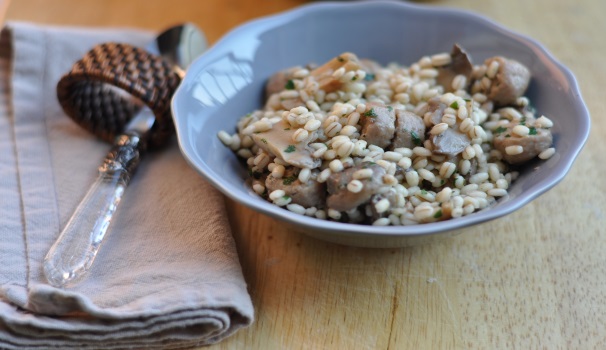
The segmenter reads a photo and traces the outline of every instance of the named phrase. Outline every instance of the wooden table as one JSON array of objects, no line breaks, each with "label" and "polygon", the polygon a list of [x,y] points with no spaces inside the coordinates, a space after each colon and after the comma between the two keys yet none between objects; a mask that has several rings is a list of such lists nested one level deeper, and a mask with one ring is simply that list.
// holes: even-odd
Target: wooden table
[{"label": "wooden table", "polygon": [[[476,227],[463,234],[437,244],[403,249],[377,250],[344,247],[326,243],[284,230],[280,223],[228,201],[240,258],[256,310],[256,322],[211,349],[414,349],[458,348],[577,349],[606,348],[606,179],[606,106],[605,102],[606,58],[606,2],[602,0],[507,0],[438,0],[428,2],[428,6],[450,6],[477,11],[516,31],[537,39],[576,74],[593,118],[591,138],[567,178],[551,191],[510,216]],[[231,28],[249,19],[277,12],[302,4],[302,0],[263,1],[227,0],[186,1],[128,0],[79,1],[75,0],[17,0],[8,7],[7,19],[51,24],[95,26],[132,26],[158,30],[174,23],[189,20],[203,28],[210,42],[214,42]]]}]

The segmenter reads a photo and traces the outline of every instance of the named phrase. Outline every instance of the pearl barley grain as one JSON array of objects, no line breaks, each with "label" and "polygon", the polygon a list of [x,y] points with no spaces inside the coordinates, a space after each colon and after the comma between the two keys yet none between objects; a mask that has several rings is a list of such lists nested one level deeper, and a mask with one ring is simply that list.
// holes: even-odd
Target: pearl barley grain
[{"label": "pearl barley grain", "polygon": [[509,146],[505,148],[505,150],[506,154],[511,155],[517,155],[523,153],[523,147],[519,145],[512,145],[514,146]]},{"label": "pearl barley grain", "polygon": [[555,148],[549,148],[545,150],[538,155],[539,158],[545,160],[551,158],[555,153]]},{"label": "pearl barley grain", "polygon": [[352,192],[353,193],[359,193],[363,188],[363,183],[360,181],[355,179],[351,181],[350,181],[347,186],[348,191]]}]

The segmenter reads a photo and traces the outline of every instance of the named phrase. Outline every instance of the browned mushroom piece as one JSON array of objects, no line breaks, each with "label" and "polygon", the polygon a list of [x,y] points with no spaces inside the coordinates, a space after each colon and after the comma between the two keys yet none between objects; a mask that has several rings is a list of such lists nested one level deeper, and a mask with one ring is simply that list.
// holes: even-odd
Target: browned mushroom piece
[{"label": "browned mushroom piece", "polygon": [[[327,199],[327,207],[339,211],[348,211],[357,207],[362,204],[366,203],[379,189],[383,184],[382,178],[386,172],[384,168],[374,163],[369,162],[365,162],[361,164],[347,169],[341,172],[332,174],[327,181],[327,190],[329,195]],[[353,178],[353,174],[360,169],[370,169],[374,172],[371,177],[366,179],[360,180],[363,185],[362,190],[356,193],[348,190],[347,186]]]},{"label": "browned mushroom piece", "polygon": [[395,133],[395,110],[390,106],[386,106],[379,103],[372,102],[367,104],[366,105],[366,110],[361,115],[360,120],[360,124],[362,127],[360,139],[364,140],[370,144],[378,146],[382,148],[386,148],[390,145]]},{"label": "browned mushroom piece", "polygon": [[430,139],[433,145],[433,152],[436,153],[450,156],[454,156],[461,153],[466,147],[470,145],[471,141],[467,134],[453,128],[449,128],[440,134],[431,136]]},{"label": "browned mushroom piece", "polygon": [[450,54],[451,56],[451,63],[444,66],[438,67],[438,75],[436,79],[437,84],[442,85],[446,92],[452,92],[455,90],[452,86],[453,81],[457,75],[462,75],[466,78],[466,82],[463,88],[465,90],[469,86],[471,75],[473,70],[473,66],[467,53],[459,44],[455,44]]},{"label": "browned mushroom piece", "polygon": [[435,97],[428,100],[427,105],[427,109],[425,113],[432,113],[429,119],[431,122],[431,126],[435,125],[442,122],[442,118],[445,110],[448,106],[444,103],[443,103],[439,97]]},{"label": "browned mushroom piece", "polygon": [[487,97],[491,100],[498,106],[513,105],[519,97],[523,96],[529,84],[531,76],[530,72],[527,67],[515,60],[497,56],[488,59],[484,62],[487,68],[494,62],[498,62],[499,67],[496,74],[492,80],[490,87],[486,93]]},{"label": "browned mushroom piece", "polygon": [[[551,147],[553,141],[553,137],[550,130],[535,126],[535,119],[526,118],[522,121],[531,129],[529,135],[523,136],[519,136],[513,132],[513,128],[521,122],[512,122],[506,127],[501,127],[493,132],[493,146],[503,155],[503,160],[510,164],[518,164],[523,163],[534,158],[547,149]],[[522,152],[518,154],[507,154],[507,147],[511,146],[522,146]]]},{"label": "browned mushroom piece", "polygon": [[405,148],[412,148],[422,145],[425,139],[425,134],[426,128],[422,118],[415,114],[415,113],[400,109],[396,109],[395,136],[392,142],[391,147],[392,149],[404,147]]},{"label": "browned mushroom piece", "polygon": [[373,222],[377,220],[382,217],[387,217],[386,212],[379,213],[376,206],[377,203],[384,199],[388,200],[391,206],[395,206],[397,202],[397,193],[395,189],[392,188],[384,193],[373,194],[367,205],[368,210],[367,213],[370,213],[370,220]]},{"label": "browned mushroom piece", "polygon": [[307,140],[297,143],[292,141],[293,135],[296,129],[291,127],[286,121],[281,121],[273,125],[272,129],[267,131],[253,134],[251,136],[256,145],[270,154],[281,159],[287,163],[302,168],[308,168],[312,169],[318,167],[322,164],[320,160],[312,157],[313,150],[308,144],[313,135],[310,135]]},{"label": "browned mushroom piece", "polygon": [[298,178],[293,169],[291,169],[286,171],[282,178],[274,178],[271,174],[266,178],[265,185],[269,193],[276,190],[283,190],[285,194],[291,197],[293,203],[295,203],[307,208],[312,207],[320,208],[324,206],[326,195],[326,183],[320,183],[314,180],[310,180],[303,184]]},{"label": "browned mushroom piece", "polygon": [[299,66],[295,66],[278,72],[271,76],[268,80],[265,87],[265,95],[267,99],[272,95],[280,92],[286,89],[293,89],[294,85],[291,86],[292,82],[288,83],[292,80],[293,74],[298,70],[303,68]]},{"label": "browned mushroom piece", "polygon": [[[431,135],[430,140],[433,145],[433,152],[449,156],[455,156],[463,151],[471,142],[471,141],[467,134],[458,130],[458,126],[456,124],[454,128],[450,127],[440,134],[436,135]],[[440,100],[441,99],[437,97],[429,100],[428,103],[428,113],[432,113],[429,119],[433,126],[442,122],[442,118],[445,110],[448,106]]]},{"label": "browned mushroom piece", "polygon": [[318,83],[320,89],[326,92],[332,92],[341,88],[342,84],[341,80],[333,77],[333,73],[338,69],[342,67],[347,71],[355,71],[361,68],[360,63],[356,55],[352,53],[346,52],[332,59],[326,63],[314,69],[310,73]]}]

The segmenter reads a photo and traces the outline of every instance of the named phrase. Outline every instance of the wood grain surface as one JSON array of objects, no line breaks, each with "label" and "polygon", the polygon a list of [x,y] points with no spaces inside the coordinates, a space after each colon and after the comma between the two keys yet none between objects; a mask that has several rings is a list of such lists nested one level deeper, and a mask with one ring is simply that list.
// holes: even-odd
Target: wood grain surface
[{"label": "wood grain surface", "polygon": [[[592,129],[590,139],[567,178],[552,190],[510,216],[478,226],[463,234],[432,245],[401,249],[379,250],[344,247],[322,242],[287,230],[279,223],[232,202],[227,202],[242,264],[256,310],[256,320],[253,325],[210,349],[577,349],[606,349],[606,179],[606,111],[604,83],[606,79],[606,0],[511,0],[505,1],[487,0],[424,1],[427,6],[448,6],[476,11],[518,32],[537,39],[575,73],[592,116]],[[224,0],[192,1],[122,0],[13,0],[7,12],[7,19],[62,25],[139,27],[158,30],[180,21],[192,21],[204,29],[210,42],[214,42],[233,27],[247,20],[281,11],[305,3],[299,0],[267,1]]]}]

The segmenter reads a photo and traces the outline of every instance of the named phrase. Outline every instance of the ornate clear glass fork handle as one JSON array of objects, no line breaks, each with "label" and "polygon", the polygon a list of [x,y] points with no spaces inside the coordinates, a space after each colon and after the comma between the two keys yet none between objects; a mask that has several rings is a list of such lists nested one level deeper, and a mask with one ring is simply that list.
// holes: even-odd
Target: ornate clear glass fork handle
[{"label": "ornate clear glass fork handle", "polygon": [[[139,163],[142,138],[134,132],[120,135],[117,139],[113,147],[106,157],[103,165],[99,167],[99,174],[96,180],[78,206],[76,210],[57,240],[49,251],[44,261],[44,272],[49,282],[53,285],[59,287],[79,280],[91,266],[111,222],[114,213],[131,178]],[[153,122],[153,115],[150,110],[151,117]]]}]

